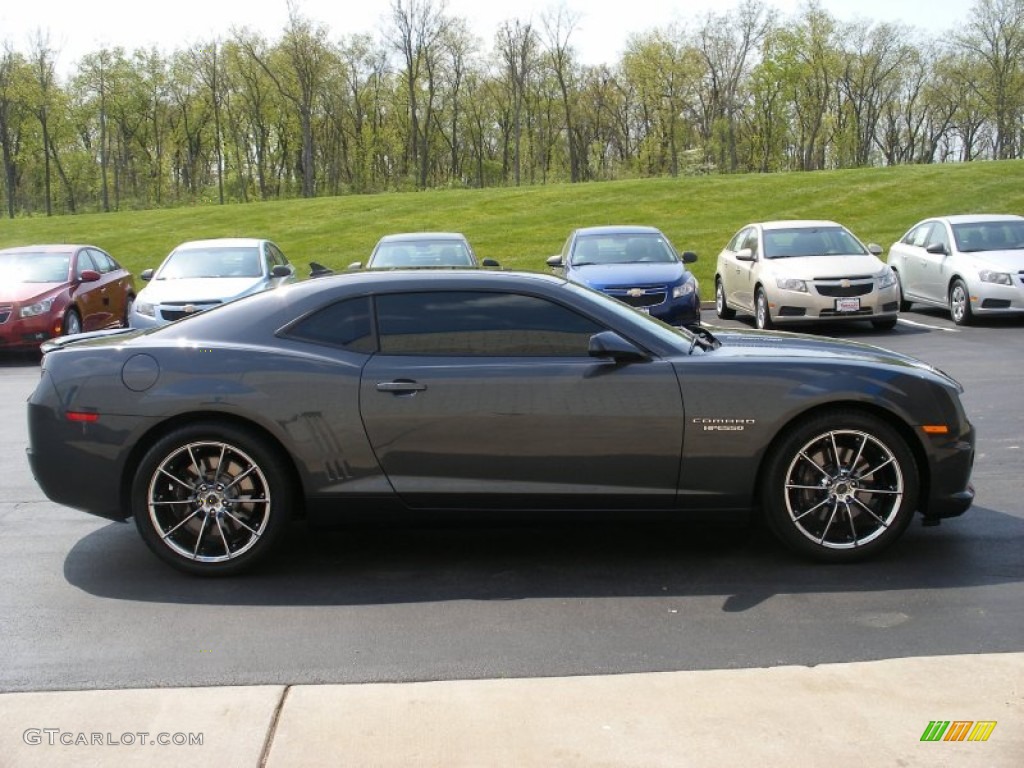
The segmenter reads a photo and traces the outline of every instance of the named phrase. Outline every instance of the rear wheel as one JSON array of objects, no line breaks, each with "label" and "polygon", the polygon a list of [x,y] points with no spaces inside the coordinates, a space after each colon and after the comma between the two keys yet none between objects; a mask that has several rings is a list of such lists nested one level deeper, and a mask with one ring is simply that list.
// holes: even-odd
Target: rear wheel
[{"label": "rear wheel", "polygon": [[951,317],[956,325],[967,326],[972,324],[974,320],[973,311],[972,311],[969,292],[966,285],[962,279],[958,278],[952,282],[949,294],[949,306]]},{"label": "rear wheel", "polygon": [[130,318],[134,303],[135,297],[131,295],[126,297],[124,311],[121,323],[123,328],[130,328]]},{"label": "rear wheel", "polygon": [[154,444],[146,453],[136,470],[132,490],[132,510],[141,536],[156,555],[179,570],[198,575],[228,575],[247,569],[268,555],[285,524],[292,501],[292,488],[278,450],[254,431],[226,423],[210,422],[180,427]]},{"label": "rear wheel", "polygon": [[791,428],[773,448],[764,475],[762,503],[768,524],[779,539],[793,551],[823,562],[849,562],[869,557],[888,547],[904,532],[916,509],[919,475],[914,457],[902,436],[878,417],[852,410],[838,410],[815,416]]},{"label": "rear wheel", "polygon": [[774,324],[771,318],[767,298],[763,288],[758,287],[755,296],[755,326],[759,329],[769,330],[773,328]]},{"label": "rear wheel", "polygon": [[716,304],[716,314],[721,319],[731,319],[736,315],[735,310],[729,308],[726,299],[724,286],[719,278],[716,282],[715,292]]}]

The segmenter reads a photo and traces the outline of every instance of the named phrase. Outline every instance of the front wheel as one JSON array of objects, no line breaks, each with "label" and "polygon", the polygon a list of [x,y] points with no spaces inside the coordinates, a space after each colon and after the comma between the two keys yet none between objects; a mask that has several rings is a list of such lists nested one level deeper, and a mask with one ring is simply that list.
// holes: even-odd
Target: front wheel
[{"label": "front wheel", "polygon": [[758,288],[755,297],[755,325],[758,329],[769,330],[775,327],[770,314],[767,298],[763,288]]},{"label": "front wheel", "polygon": [[899,299],[899,312],[906,312],[910,310],[912,302],[906,300],[903,289],[902,280],[898,271],[894,269],[892,270],[896,276]]},{"label": "front wheel", "polygon": [[132,511],[141,536],[156,555],[179,570],[198,575],[228,575],[247,569],[268,555],[285,524],[292,501],[291,484],[278,451],[266,439],[249,429],[225,423],[211,422],[183,426],[157,441],[145,454],[136,471],[132,488]]},{"label": "front wheel", "polygon": [[971,325],[974,319],[969,292],[966,285],[963,280],[958,278],[954,280],[950,289],[949,298],[949,306],[951,317],[956,325],[965,326]]},{"label": "front wheel", "polygon": [[65,316],[63,324],[63,335],[70,336],[78,334],[82,332],[82,324],[80,316],[76,310],[70,309]]},{"label": "front wheel", "polygon": [[716,313],[719,318],[727,320],[732,319],[735,315],[735,310],[731,309],[727,304],[724,286],[720,279],[716,281],[715,296],[716,302]]},{"label": "front wheel", "polygon": [[919,475],[913,455],[902,436],[880,418],[859,411],[840,410],[817,415],[791,428],[771,450],[762,485],[762,503],[767,522],[777,537],[793,551],[823,562],[850,562],[870,557],[891,545],[906,529],[917,507]]}]

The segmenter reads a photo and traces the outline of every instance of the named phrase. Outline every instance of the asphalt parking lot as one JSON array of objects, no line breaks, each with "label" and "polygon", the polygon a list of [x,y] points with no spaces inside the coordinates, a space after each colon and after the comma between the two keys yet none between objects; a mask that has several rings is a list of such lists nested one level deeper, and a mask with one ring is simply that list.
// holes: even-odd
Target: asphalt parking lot
[{"label": "asphalt parking lot", "polygon": [[[748,670],[1024,653],[1024,512],[1018,491],[1024,445],[1024,421],[1017,394],[1024,372],[1024,320],[997,321],[959,329],[941,312],[910,312],[888,333],[854,325],[820,331],[911,353],[943,369],[965,384],[964,404],[978,431],[975,507],[937,528],[912,527],[896,546],[875,561],[848,567],[825,567],[797,561],[757,530],[628,525],[364,528],[319,533],[297,526],[271,567],[246,577],[209,581],[190,578],[161,565],[143,546],[133,526],[101,521],[48,502],[32,481],[25,459],[24,402],[39,373],[31,355],[0,359],[0,421],[10,460],[0,478],[0,572],[7,587],[0,593],[0,643],[8,651],[0,675],[0,690],[8,693],[215,686],[274,686],[475,681]],[[984,712],[959,712],[953,700],[933,717],[985,719]],[[1021,749],[1022,722],[1000,724],[1014,750]],[[706,325],[750,326],[741,319],[725,323],[705,311]],[[1016,751],[986,764],[1004,764],[1023,755]],[[1020,712],[1020,686],[1009,694]]]}]

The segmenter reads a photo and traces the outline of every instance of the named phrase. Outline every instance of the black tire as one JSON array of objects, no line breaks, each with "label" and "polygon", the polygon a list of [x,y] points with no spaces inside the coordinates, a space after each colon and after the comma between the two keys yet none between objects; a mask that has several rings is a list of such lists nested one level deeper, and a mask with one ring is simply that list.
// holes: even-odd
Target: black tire
[{"label": "black tire", "polygon": [[860,411],[845,409],[821,413],[792,426],[772,448],[763,474],[762,505],[767,524],[782,543],[796,553],[821,562],[840,563],[861,560],[881,552],[900,537],[912,519],[918,503],[919,474],[913,454],[901,435],[881,419]]},{"label": "black tire", "polygon": [[897,317],[892,317],[888,318],[871,320],[871,323],[874,328],[878,330],[891,330],[896,327],[898,319]]},{"label": "black tire", "polygon": [[293,489],[279,451],[254,430],[219,422],[205,422],[180,427],[156,442],[145,454],[135,472],[131,493],[131,506],[140,535],[157,556],[179,570],[195,575],[230,575],[250,568],[269,555],[286,523],[293,500]]},{"label": "black tire", "polygon": [[912,302],[908,301],[904,298],[904,293],[900,276],[897,270],[893,269],[894,274],[896,275],[899,298],[899,312],[906,312],[910,310]]},{"label": "black tire", "polygon": [[950,314],[954,323],[959,326],[968,326],[973,324],[974,318],[970,300],[970,295],[966,285],[962,279],[958,278],[953,281],[950,288],[948,299]]},{"label": "black tire", "polygon": [[78,334],[82,332],[82,324],[81,319],[78,313],[75,309],[69,309],[65,315],[62,327],[62,335],[66,336]]},{"label": "black tire", "polygon": [[771,317],[766,295],[762,287],[757,287],[755,295],[755,300],[754,315],[755,325],[758,329],[769,330],[774,329],[774,323]]},{"label": "black tire", "polygon": [[715,289],[716,303],[716,314],[721,319],[729,320],[735,317],[736,312],[728,306],[725,295],[724,288],[720,279],[716,279]]}]

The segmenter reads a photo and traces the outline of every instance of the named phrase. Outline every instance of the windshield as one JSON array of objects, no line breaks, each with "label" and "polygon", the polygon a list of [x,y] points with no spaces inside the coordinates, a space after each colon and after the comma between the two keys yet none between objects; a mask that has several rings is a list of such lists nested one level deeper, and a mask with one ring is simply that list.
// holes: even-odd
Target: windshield
[{"label": "windshield", "polygon": [[570,263],[574,266],[641,263],[674,263],[680,260],[673,248],[664,237],[656,233],[639,233],[637,234],[605,234],[580,236],[575,242]]},{"label": "windshield", "polygon": [[1014,220],[976,222],[953,225],[953,232],[959,252],[971,252],[1024,249],[1024,221]]},{"label": "windshield", "polygon": [[68,282],[71,253],[36,252],[0,253],[0,281],[7,284],[22,283],[57,283]]},{"label": "windshield", "polygon": [[798,227],[778,229],[765,229],[763,233],[764,247],[764,257],[768,259],[807,256],[816,256],[839,255],[843,256],[868,254],[866,248],[845,228],[838,226],[823,226],[819,227]]},{"label": "windshield", "polygon": [[663,342],[683,352],[691,350],[694,343],[695,335],[686,328],[672,326],[657,319],[648,314],[640,312],[626,304],[602,292],[577,283],[569,282],[565,284],[566,289],[581,292],[604,303],[607,308],[626,319],[634,322],[638,319],[651,325],[645,326],[648,331],[658,335]]},{"label": "windshield", "polygon": [[457,240],[424,240],[422,241],[405,241],[387,242],[379,244],[367,266],[371,268],[462,267],[472,267],[476,264],[464,242]]},{"label": "windshield", "polygon": [[227,247],[180,249],[173,252],[162,267],[156,279],[212,278],[261,277],[263,274],[258,247]]}]

